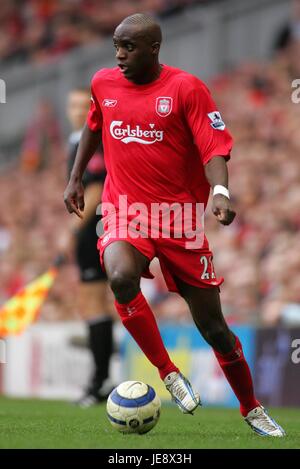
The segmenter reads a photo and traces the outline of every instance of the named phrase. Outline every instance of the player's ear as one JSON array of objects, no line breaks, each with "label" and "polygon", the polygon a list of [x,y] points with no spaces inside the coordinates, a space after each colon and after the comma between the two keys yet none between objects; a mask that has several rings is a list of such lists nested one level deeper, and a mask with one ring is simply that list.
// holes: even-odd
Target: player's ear
[{"label": "player's ear", "polygon": [[160,43],[158,42],[154,42],[152,45],[152,51],[153,55],[158,55],[160,48]]}]

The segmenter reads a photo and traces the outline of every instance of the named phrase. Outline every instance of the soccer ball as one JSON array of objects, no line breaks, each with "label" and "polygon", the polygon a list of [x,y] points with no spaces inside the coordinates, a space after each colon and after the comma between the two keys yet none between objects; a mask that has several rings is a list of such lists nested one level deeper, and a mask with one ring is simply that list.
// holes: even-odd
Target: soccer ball
[{"label": "soccer ball", "polygon": [[119,431],[123,433],[137,433],[142,434],[150,431],[156,424],[160,416],[161,402],[155,391],[151,386],[139,381],[127,381],[122,383],[111,392],[107,400],[107,415],[112,426]]}]

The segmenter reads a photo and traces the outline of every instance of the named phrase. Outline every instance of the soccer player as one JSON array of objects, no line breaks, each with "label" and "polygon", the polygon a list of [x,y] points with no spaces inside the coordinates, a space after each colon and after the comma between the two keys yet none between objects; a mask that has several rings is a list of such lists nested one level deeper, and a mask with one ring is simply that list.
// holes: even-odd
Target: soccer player
[{"label": "soccer player", "polygon": [[[107,277],[100,265],[97,244],[96,226],[99,219],[96,215],[96,208],[100,202],[101,190],[106,176],[101,139],[98,139],[97,147],[86,169],[83,174],[82,181],[85,188],[86,202],[86,209],[82,219],[77,218],[72,219],[71,224],[58,241],[62,253],[69,254],[72,249],[75,253],[75,258],[80,273],[79,300],[79,310],[82,317],[86,322],[88,330],[88,345],[93,359],[94,371],[83,396],[78,400],[78,405],[84,408],[89,407],[106,399],[113,387],[109,379],[109,365],[113,350],[113,320],[107,304]],[[72,128],[72,132],[69,138],[68,175],[71,173],[83,127],[86,120],[90,104],[90,90],[83,88],[75,88],[69,92],[67,102],[67,115]]]},{"label": "soccer player", "polygon": [[[183,233],[180,238],[174,224],[176,217],[170,218],[170,237],[164,237],[159,223],[161,236],[153,236],[144,222],[140,237],[130,229],[133,203],[151,209],[156,204],[166,204],[170,206],[175,202],[184,208],[188,204],[194,208],[198,202],[206,206],[211,186],[213,193],[212,211],[220,224],[229,225],[235,216],[229,197],[227,164],[233,142],[207,88],[201,80],[179,69],[160,63],[159,52],[162,38],[160,27],[152,17],[146,14],[135,14],[124,19],[114,32],[113,39],[118,67],[98,71],[93,77],[91,86],[92,98],[87,123],[83,131],[71,176],[64,195],[65,204],[70,213],[75,212],[79,217],[84,209],[84,192],[82,184],[82,175],[102,135],[107,173],[102,200],[116,211],[105,209],[104,233],[98,241],[101,261],[105,267],[110,285],[115,297],[115,306],[123,323],[149,360],[157,369],[172,397],[183,412],[191,414],[200,403],[199,395],[195,394],[190,384],[170,358],[161,338],[155,318],[140,289],[140,276],[149,276],[149,263],[157,255],[168,289],[177,292],[186,300],[197,328],[212,348],[225,375],[240,403],[240,411],[246,422],[260,435],[283,436],[285,432],[267,413],[255,397],[251,375],[239,339],[228,327],[222,313],[219,294],[219,287],[223,279],[216,277],[208,242],[204,235],[202,245],[187,245],[191,233]],[[121,195],[126,196],[129,218],[124,217],[125,210]],[[197,222],[193,211],[188,221],[193,228]]]}]

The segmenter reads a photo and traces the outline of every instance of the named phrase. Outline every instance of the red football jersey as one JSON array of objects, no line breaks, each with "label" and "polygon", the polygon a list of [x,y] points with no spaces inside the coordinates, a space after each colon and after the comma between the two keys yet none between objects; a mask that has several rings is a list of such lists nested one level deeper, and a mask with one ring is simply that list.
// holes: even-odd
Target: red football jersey
[{"label": "red football jersey", "polygon": [[119,195],[127,195],[128,204],[136,202],[148,204],[152,202],[167,203],[201,202],[206,205],[210,189],[204,173],[204,165],[214,156],[220,155],[229,158],[232,145],[232,139],[205,84],[193,75],[181,70],[164,64],[159,78],[147,85],[135,85],[124,77],[118,67],[110,69],[102,69],[94,75],[91,86],[92,98],[87,123],[92,132],[102,129],[105,162],[107,173],[102,199],[103,202],[112,202],[117,208]]}]

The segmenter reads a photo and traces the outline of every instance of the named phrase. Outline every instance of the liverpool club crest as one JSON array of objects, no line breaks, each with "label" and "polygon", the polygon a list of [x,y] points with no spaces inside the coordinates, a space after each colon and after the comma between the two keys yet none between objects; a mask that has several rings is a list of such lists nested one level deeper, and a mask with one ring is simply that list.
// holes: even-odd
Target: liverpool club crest
[{"label": "liverpool club crest", "polygon": [[156,111],[159,116],[164,117],[168,116],[171,113],[172,109],[172,98],[170,97],[160,97],[156,98]]}]

